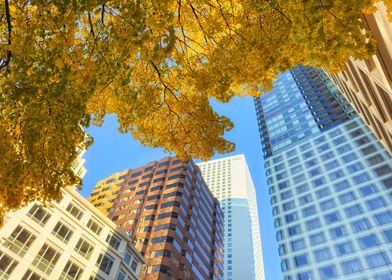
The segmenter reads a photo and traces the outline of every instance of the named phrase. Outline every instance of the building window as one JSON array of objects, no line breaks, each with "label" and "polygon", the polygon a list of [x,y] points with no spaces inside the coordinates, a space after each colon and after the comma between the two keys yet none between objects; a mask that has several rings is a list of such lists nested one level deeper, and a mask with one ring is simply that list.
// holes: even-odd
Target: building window
[{"label": "building window", "polygon": [[338,192],[348,189],[349,185],[347,181],[345,180],[343,181],[342,181],[338,183],[334,184],[334,188],[336,192]]},{"label": "building window", "polygon": [[386,206],[387,204],[384,198],[385,197],[378,197],[367,201],[367,203],[369,210],[373,210],[381,208]]},{"label": "building window", "polygon": [[376,165],[384,161],[383,157],[379,154],[378,154],[376,155],[375,155],[371,157],[370,157],[367,159],[370,164],[372,165]]},{"label": "building window", "polygon": [[316,168],[315,168],[309,171],[309,175],[312,177],[314,177],[321,174],[321,169],[322,168],[318,167]]},{"label": "building window", "polygon": [[33,220],[42,225],[45,225],[47,221],[51,216],[43,207],[39,206],[36,204],[35,203],[29,211],[28,214]]},{"label": "building window", "polygon": [[296,266],[296,267],[300,267],[305,265],[308,264],[308,259],[306,254],[302,255],[296,256],[294,258]]},{"label": "building window", "polygon": [[372,235],[365,236],[361,238],[358,239],[358,243],[359,243],[361,249],[365,249],[377,246],[379,244],[378,240],[375,235],[370,234]]},{"label": "building window", "polygon": [[364,168],[362,164],[359,162],[352,164],[348,166],[347,165],[347,169],[348,169],[350,173],[354,173],[359,171],[363,169]]},{"label": "building window", "polygon": [[368,185],[363,187],[359,189],[360,192],[363,197],[364,195],[364,197],[372,194],[377,192],[377,188],[374,184],[370,184]]},{"label": "building window", "polygon": [[290,170],[291,174],[294,175],[295,175],[301,172],[302,170],[302,169],[301,165],[299,165],[292,167]]},{"label": "building window", "polygon": [[282,190],[288,187],[289,186],[288,181],[285,181],[278,183],[278,186],[279,190]]},{"label": "building window", "polygon": [[281,261],[281,269],[283,272],[288,270],[289,268],[289,263],[287,259],[285,259]]},{"label": "building window", "polygon": [[384,180],[383,181],[384,186],[387,188],[392,188],[392,177],[390,177]]},{"label": "building window", "polygon": [[330,149],[330,145],[327,143],[322,145],[321,145],[318,147],[317,148],[318,152],[321,153],[326,151]]},{"label": "building window", "polygon": [[321,280],[331,279],[336,277],[337,275],[335,266],[326,266],[328,267],[324,267],[319,270]]},{"label": "building window", "polygon": [[114,262],[114,258],[107,254],[104,255],[101,253],[98,259],[97,264],[99,267],[99,269],[108,275],[110,275],[111,270]]},{"label": "building window", "polygon": [[357,159],[357,156],[353,153],[349,153],[351,154],[348,154],[342,157],[344,162],[347,163],[348,163]]},{"label": "building window", "polygon": [[330,199],[320,202],[320,209],[323,211],[325,211],[333,208],[336,207],[336,204],[334,200],[333,199]]},{"label": "building window", "polygon": [[370,177],[368,173],[365,173],[358,175],[353,178],[356,184],[360,184],[370,180]]},{"label": "building window", "polygon": [[[316,159],[313,159],[305,162],[305,166],[308,168],[311,168],[317,165],[318,163]],[[321,170],[319,169],[321,168],[316,168],[319,170],[315,172],[314,176],[319,174]],[[312,172],[311,170],[310,172]]]},{"label": "building window", "polygon": [[312,198],[311,194],[310,194],[303,196],[299,198],[300,205],[304,205],[308,203],[312,202],[313,199]]},{"label": "building window", "polygon": [[22,257],[23,257],[34,240],[35,240],[36,236],[32,234],[32,233],[21,226],[17,226],[17,227],[12,233],[8,239],[9,243],[7,247],[16,254]]},{"label": "building window", "polygon": [[294,221],[298,220],[298,216],[296,212],[293,213],[285,215],[286,222],[289,223],[293,222]]},{"label": "building window", "polygon": [[331,258],[332,256],[330,251],[329,248],[325,248],[321,249],[314,251],[314,254],[316,261],[320,262]]},{"label": "building window", "polygon": [[83,270],[77,265],[71,261],[68,261],[62,273],[61,272],[60,280],[64,280],[73,279],[78,280],[83,272]]},{"label": "building window", "polygon": [[287,202],[283,204],[283,209],[286,211],[288,211],[295,208],[295,202],[293,201],[289,201],[291,202]]},{"label": "building window", "polygon": [[281,199],[284,200],[291,198],[293,196],[293,192],[290,190],[282,193],[281,194]]},{"label": "building window", "polygon": [[349,254],[354,252],[355,250],[353,245],[351,241],[349,241],[347,242],[341,243],[336,245],[335,248],[336,252],[338,256]]},{"label": "building window", "polygon": [[370,145],[362,149],[362,152],[365,156],[370,154],[376,152],[377,150],[374,145]]},{"label": "building window", "polygon": [[8,279],[9,275],[13,272],[14,268],[18,265],[18,262],[3,252],[0,251],[0,276],[5,277],[3,278]]},{"label": "building window", "polygon": [[116,280],[125,280],[126,278],[126,273],[122,270],[120,270],[120,272]]},{"label": "building window", "polygon": [[334,228],[333,227],[330,231],[330,234],[332,238],[332,239],[336,239],[341,237],[345,235],[346,235],[347,232],[345,227],[343,226],[339,226]]},{"label": "building window", "polygon": [[355,232],[360,232],[368,229],[371,228],[371,225],[368,219],[367,218],[363,218],[363,219],[358,220],[351,223],[352,230]]},{"label": "building window", "polygon": [[340,221],[340,216],[338,212],[333,212],[335,213],[331,213],[324,216],[325,221],[327,225],[330,224]]},{"label": "building window", "polygon": [[60,253],[48,245],[44,244],[36,256],[32,264],[41,270],[45,273],[49,275],[52,271],[60,256]]},{"label": "building window", "polygon": [[81,255],[87,259],[89,259],[93,250],[93,246],[87,241],[82,238],[80,238],[75,248],[75,252],[76,251]]},{"label": "building window", "polygon": [[300,225],[296,225],[296,226],[289,227],[288,229],[288,233],[290,236],[294,236],[300,234],[302,232],[301,229]]},{"label": "building window", "polygon": [[325,164],[325,169],[327,170],[331,170],[337,167],[339,167],[339,162],[337,160],[333,160]]},{"label": "building window", "polygon": [[117,250],[119,247],[121,243],[121,239],[116,236],[112,234],[109,234],[106,239],[106,243],[107,241],[111,247]]},{"label": "building window", "polygon": [[68,227],[61,222],[58,222],[52,232],[55,236],[66,243],[68,243],[68,242],[72,235],[73,231]]},{"label": "building window", "polygon": [[331,193],[329,188],[326,188],[316,191],[316,197],[319,199],[329,196]]},{"label": "building window", "polygon": [[310,206],[308,207],[303,209],[302,211],[303,215],[305,218],[315,214],[317,213],[316,207],[314,206]]},{"label": "building window", "polygon": [[313,273],[311,272],[301,272],[303,273],[299,273],[298,276],[298,280],[307,280],[314,279],[313,277]]},{"label": "building window", "polygon": [[326,153],[322,155],[321,156],[322,160],[325,161],[326,161],[334,157],[335,156],[333,152],[331,151]]},{"label": "building window", "polygon": [[344,175],[343,171],[339,170],[337,170],[329,174],[329,177],[331,181],[334,181],[344,176]]},{"label": "building window", "polygon": [[355,198],[356,200],[355,194],[351,192],[346,192],[348,193],[345,193],[339,196],[339,201],[342,203],[340,204],[344,204],[354,200]]},{"label": "building window", "polygon": [[345,208],[344,211],[347,217],[348,218],[356,216],[362,213],[363,212],[362,208],[359,204],[355,204],[357,205],[354,205],[350,207]]},{"label": "building window", "polygon": [[291,243],[293,251],[297,251],[305,248],[306,245],[304,239],[300,239],[296,240],[291,242]]},{"label": "building window", "polygon": [[66,209],[69,213],[79,220],[80,220],[83,214],[82,210],[72,203],[70,203]]},{"label": "building window", "polygon": [[320,218],[316,218],[311,220],[310,220],[306,222],[306,227],[308,231],[311,231],[317,229],[321,227],[321,223],[319,219]]},{"label": "building window", "polygon": [[44,280],[44,278],[30,270],[29,268],[24,275],[22,279],[23,280]]},{"label": "building window", "polygon": [[378,224],[381,225],[385,224],[392,223],[392,211],[388,211],[381,213],[374,216]]},{"label": "building window", "polygon": [[314,188],[317,188],[321,186],[326,183],[326,180],[322,177],[319,178],[312,181],[312,184]]},{"label": "building window", "polygon": [[131,268],[135,273],[137,269],[139,263],[138,260],[134,259],[132,261]]},{"label": "building window", "polygon": [[381,266],[385,266],[389,264],[390,262],[389,258],[388,257],[385,253],[381,252],[382,253],[377,253],[372,255],[366,256],[366,260],[370,268],[375,268]]},{"label": "building window", "polygon": [[295,184],[299,184],[306,180],[306,178],[304,174],[301,174],[293,178],[294,185]]},{"label": "building window", "polygon": [[359,260],[358,259],[355,259],[347,261],[341,263],[341,267],[343,272],[345,275],[361,271],[362,270],[363,270],[362,266]]},{"label": "building window", "polygon": [[98,235],[100,235],[100,234],[102,230],[102,226],[101,226],[96,222],[91,219],[90,219],[87,224],[87,227],[90,228],[91,231]]},{"label": "building window", "polygon": [[309,237],[310,239],[311,244],[314,245],[322,243],[326,241],[324,234],[322,233],[323,232],[319,233],[312,235]]},{"label": "building window", "polygon": [[391,229],[384,231],[384,233],[385,237],[388,242],[392,242],[392,229]]},{"label": "building window", "polygon": [[165,242],[169,243],[173,243],[174,239],[173,237],[169,236],[160,236],[162,237],[157,237],[152,239],[151,242],[152,244],[156,244]]}]

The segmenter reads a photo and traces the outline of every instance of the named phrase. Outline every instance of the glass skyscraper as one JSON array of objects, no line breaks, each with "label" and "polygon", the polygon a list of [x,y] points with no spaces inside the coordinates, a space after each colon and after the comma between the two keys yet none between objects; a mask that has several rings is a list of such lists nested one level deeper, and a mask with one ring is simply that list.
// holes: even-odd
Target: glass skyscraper
[{"label": "glass skyscraper", "polygon": [[282,270],[285,280],[339,279],[350,280],[374,279],[381,280],[392,280],[392,159],[368,128],[347,103],[325,73],[311,68],[300,65],[285,73],[281,74],[275,83],[272,91],[255,98],[255,104],[264,156],[267,179],[273,212]]},{"label": "glass skyscraper", "polygon": [[232,156],[200,163],[197,164],[200,168],[204,179],[213,195],[219,200],[224,216],[224,280],[265,280],[264,272],[258,213],[255,189],[251,175],[248,168],[245,157],[242,153],[241,155]]}]

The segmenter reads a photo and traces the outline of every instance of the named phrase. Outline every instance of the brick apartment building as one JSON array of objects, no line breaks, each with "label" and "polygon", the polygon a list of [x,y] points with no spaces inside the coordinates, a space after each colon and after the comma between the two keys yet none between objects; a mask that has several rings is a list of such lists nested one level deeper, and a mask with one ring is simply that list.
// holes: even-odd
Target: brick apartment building
[{"label": "brick apartment building", "polygon": [[136,169],[121,172],[99,181],[91,194],[89,200],[119,226],[129,233],[135,240],[137,249],[145,256],[146,265],[142,272],[141,279],[223,279],[223,215],[219,203],[212,195],[202,177],[200,170],[192,160],[184,163],[175,158],[168,157],[155,161]]}]

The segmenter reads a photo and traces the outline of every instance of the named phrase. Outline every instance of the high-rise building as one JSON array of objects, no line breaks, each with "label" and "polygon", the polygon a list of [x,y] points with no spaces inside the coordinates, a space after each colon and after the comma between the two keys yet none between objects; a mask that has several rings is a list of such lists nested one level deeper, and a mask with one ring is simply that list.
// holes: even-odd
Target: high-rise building
[{"label": "high-rise building", "polygon": [[255,279],[260,280],[264,279],[264,273],[257,204],[256,199],[255,188],[244,155],[233,156],[201,163],[198,163],[204,178],[213,195],[220,201],[224,215],[225,233],[224,252],[225,250],[224,265],[224,279],[229,280]]},{"label": "high-rise building", "polygon": [[136,241],[136,248],[145,256],[146,266],[140,279],[222,279],[223,271],[223,215],[219,203],[212,195],[202,178],[200,169],[191,161],[184,163],[175,158],[167,157],[139,168],[118,173],[98,182],[89,199],[95,205],[117,224],[129,233]]},{"label": "high-rise building", "polygon": [[392,22],[388,21],[386,9],[382,2],[375,4],[377,11],[373,14],[365,15],[364,19],[377,44],[376,54],[367,60],[356,60],[350,59],[347,63],[344,71],[338,74],[331,75],[333,80],[356,111],[370,128],[392,156]]},{"label": "high-rise building", "polygon": [[[36,201],[19,210],[10,212],[6,216],[5,221],[0,230],[0,279],[20,280],[69,279],[110,280],[114,279],[121,280],[138,280],[144,260],[142,256],[135,248],[132,241],[126,232],[119,228],[109,219],[79,194],[72,186],[62,190],[63,198],[58,201],[48,202],[45,206]],[[84,160],[81,153],[73,165],[73,169],[76,174],[82,176],[87,172],[83,166]]]},{"label": "high-rise building", "polygon": [[336,279],[342,280],[375,279],[392,279],[392,160],[389,154],[359,117],[350,108],[324,72],[300,65],[279,76],[272,91],[255,98],[255,104],[264,156],[267,179],[273,212],[282,270],[285,280]]}]

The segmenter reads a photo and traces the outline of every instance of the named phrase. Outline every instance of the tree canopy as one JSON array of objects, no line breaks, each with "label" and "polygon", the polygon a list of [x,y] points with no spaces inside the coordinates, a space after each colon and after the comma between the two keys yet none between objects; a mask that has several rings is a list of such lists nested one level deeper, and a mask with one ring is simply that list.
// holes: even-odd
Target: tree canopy
[{"label": "tree canopy", "polygon": [[209,159],[215,152],[224,153],[234,151],[234,144],[224,139],[224,133],[234,127],[229,119],[214,112],[209,102],[212,98],[221,102],[228,102],[233,96],[258,95],[260,90],[268,90],[279,72],[283,72],[300,63],[335,71],[341,70],[348,58],[364,59],[374,52],[374,40],[366,30],[362,12],[372,12],[373,0],[111,0],[2,0],[0,6],[1,21],[0,33],[0,218],[6,210],[17,208],[36,198],[44,200],[60,198],[60,187],[80,183],[80,179],[72,172],[71,166],[77,155],[77,147],[87,148],[91,141],[82,130],[92,124],[101,125],[106,114],[117,114],[120,132],[129,133],[146,146],[161,147],[185,160],[191,157]]}]

